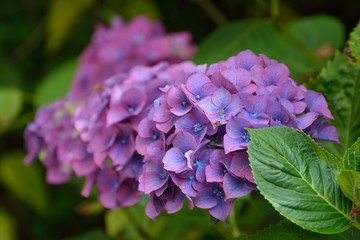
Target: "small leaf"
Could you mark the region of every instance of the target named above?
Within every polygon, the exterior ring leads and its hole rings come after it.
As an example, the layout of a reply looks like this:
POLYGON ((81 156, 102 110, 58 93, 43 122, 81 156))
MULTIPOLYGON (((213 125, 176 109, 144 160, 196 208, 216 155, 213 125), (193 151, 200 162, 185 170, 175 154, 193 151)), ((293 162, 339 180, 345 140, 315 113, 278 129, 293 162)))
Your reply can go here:
POLYGON ((23 101, 23 96, 22 92, 15 88, 0 88, 0 126, 2 125, 6 125, 20 113, 22 107, 23 101))
POLYGON ((351 170, 342 170, 338 176, 338 180, 342 191, 345 195, 346 196, 353 201, 356 206, 360 206, 360 172, 356 172, 351 170))
POLYGON ((50 4, 50 10, 49 8, 46 24, 47 35, 46 50, 52 52, 58 50, 61 46, 69 33, 78 21, 82 16, 95 2, 94 0, 52 0, 50 4))
POLYGON ((278 224, 269 226, 269 227, 261 231, 259 231, 254 234, 249 235, 239 238, 239 240, 255 240, 274 239, 278 239, 305 240, 303 239, 310 240, 337 240, 356 239, 360 239, 360 231, 356 230, 355 228, 347 230, 347 231, 340 234, 330 234, 325 235, 308 231, 301 228, 295 225, 290 222, 284 221, 278 224))
POLYGON ((291 128, 283 127, 271 128, 253 129, 248 129, 251 137, 251 141, 248 149, 249 157, 255 180, 260 191, 279 213, 298 225, 308 230, 326 234, 331 234, 340 233, 351 227, 351 220, 348 215, 351 209, 351 202, 343 195, 337 182, 338 169, 341 167, 340 161, 331 154, 321 148, 308 136, 304 133, 291 128))
POLYGON ((42 104, 47 104, 61 97, 64 97, 69 88, 71 82, 77 65, 77 59, 71 59, 61 65, 51 72, 44 78, 42 82, 38 87, 36 91, 35 99, 35 103, 39 106, 44 105, 42 104))
POLYGON ((360 21, 357 26, 354 29, 350 36, 349 42, 348 42, 351 53, 351 56, 355 58, 356 62, 357 65, 360 66, 360 21))
POLYGON ((312 89, 320 92, 324 95, 328 102, 329 107, 335 120, 331 122, 336 128, 339 136, 340 144, 330 143, 324 143, 325 147, 339 158, 343 157, 346 150, 357 140, 360 135, 360 95, 358 91, 360 88, 360 71, 351 64, 346 56, 340 53, 336 53, 334 59, 328 62, 326 68, 324 68, 316 79, 309 82, 308 87, 312 89))
POLYGON ((16 230, 15 223, 15 219, 8 213, 2 209, 0 207, 0 235, 2 240, 15 240, 16 238, 16 233, 15 228, 16 230))
POLYGON ((303 17, 289 25, 289 32, 302 44, 315 54, 321 59, 326 59, 332 57, 336 49, 341 49, 344 43, 345 33, 345 29, 342 23, 336 18, 331 16, 323 15, 315 15, 313 16, 303 17))
POLYGON ((23 164, 23 155, 19 153, 4 155, 0 160, 0 180, 5 187, 17 198, 21 201, 25 203, 36 211, 40 214, 45 215, 48 213, 50 205, 49 202, 49 197, 46 190, 46 186, 40 171, 34 166, 28 167, 23 164))
POLYGON ((344 169, 352 170, 355 171, 360 172, 360 136, 357 141, 345 152, 343 163, 344 169))

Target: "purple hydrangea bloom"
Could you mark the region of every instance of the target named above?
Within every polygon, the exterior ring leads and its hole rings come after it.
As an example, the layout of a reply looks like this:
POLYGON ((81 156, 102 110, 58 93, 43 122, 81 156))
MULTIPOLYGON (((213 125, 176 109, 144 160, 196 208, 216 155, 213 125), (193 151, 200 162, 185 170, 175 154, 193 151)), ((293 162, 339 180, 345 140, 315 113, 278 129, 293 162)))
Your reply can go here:
POLYGON ((171 63, 181 62, 190 58, 193 54, 195 50, 195 46, 191 42, 191 38, 190 34, 186 32, 182 32, 166 35, 164 29, 160 23, 151 21, 145 17, 138 17, 125 24, 119 17, 114 17, 108 27, 101 24, 98 25, 90 43, 83 52, 80 58, 79 65, 70 92, 71 99, 84 99, 90 95, 96 87, 103 84, 103 82, 111 76, 120 72, 126 73, 133 67, 138 65, 151 66, 163 61, 167 61, 171 63))

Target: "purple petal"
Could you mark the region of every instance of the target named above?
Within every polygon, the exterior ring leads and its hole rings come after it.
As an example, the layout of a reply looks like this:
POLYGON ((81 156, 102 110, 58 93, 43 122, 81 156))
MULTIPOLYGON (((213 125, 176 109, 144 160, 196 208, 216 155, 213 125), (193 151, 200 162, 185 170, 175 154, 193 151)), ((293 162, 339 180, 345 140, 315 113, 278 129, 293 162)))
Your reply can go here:
POLYGON ((226 175, 225 173, 223 185, 224 191, 226 197, 225 200, 239 198, 244 196, 250 193, 251 191, 246 185, 246 180, 232 176, 231 174, 227 173, 226 175))
POLYGON ((207 209, 209 209, 214 207, 217 205, 217 201, 216 197, 213 192, 213 190, 210 186, 199 191, 194 199, 194 205, 200 208, 207 209))
POLYGON ((166 170, 171 171, 178 173, 183 171, 185 170, 189 170, 189 168, 187 166, 187 160, 184 155, 184 154, 179 148, 175 147, 174 147, 169 150, 166 153, 163 159, 164 167, 166 170))
POLYGON ((306 128, 312 124, 317 118, 318 117, 318 113, 314 112, 310 112, 303 114, 297 117, 296 120, 297 127, 302 130, 306 128))
POLYGON ((322 116, 329 119, 333 119, 333 117, 330 111, 329 111, 327 103, 324 97, 324 96, 319 93, 309 90, 305 93, 305 102, 307 103, 308 107, 309 110, 315 112, 319 113, 322 116))
POLYGON ((212 101, 215 106, 220 107, 224 107, 228 105, 232 99, 231 98, 231 93, 223 87, 220 88, 214 92, 211 98, 212 101))
POLYGON ((206 166, 205 171, 206 177, 206 181, 209 182, 223 182, 224 173, 223 169, 215 169, 210 166, 206 166))
POLYGON ((197 143, 193 135, 187 132, 181 131, 177 133, 176 134, 173 140, 173 146, 175 146, 177 147, 184 153, 190 150, 195 150, 197 146, 197 143))
POLYGON ((224 222, 229 214, 233 206, 233 202, 231 201, 226 201, 220 200, 215 207, 212 208, 207 211, 214 217, 224 222))
POLYGON ((130 112, 126 110, 121 106, 115 106, 117 107, 112 107, 108 110, 107 114, 106 123, 107 121, 107 126, 110 126, 123 120, 131 116, 130 112))
POLYGON ((150 193, 159 189, 168 181, 168 173, 165 171, 161 171, 163 172, 149 172, 144 174, 143 179, 144 183, 143 181, 144 192, 147 194, 151 194, 150 193))

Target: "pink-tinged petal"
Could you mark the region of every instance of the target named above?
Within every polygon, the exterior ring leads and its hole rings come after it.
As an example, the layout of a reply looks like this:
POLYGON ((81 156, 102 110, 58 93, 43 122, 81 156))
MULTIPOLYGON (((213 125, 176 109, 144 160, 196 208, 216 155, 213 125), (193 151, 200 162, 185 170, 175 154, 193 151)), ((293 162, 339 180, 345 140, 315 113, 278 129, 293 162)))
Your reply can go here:
POLYGON ((173 140, 173 146, 175 146, 179 148, 183 153, 187 152, 187 151, 196 149, 197 145, 197 143, 193 135, 187 132, 181 131, 177 133, 176 134, 173 140))
POLYGON ((182 192, 178 189, 174 189, 174 192, 173 199, 167 201, 165 205, 165 208, 169 214, 171 214, 177 212, 182 208, 184 200, 184 196, 182 192))
POLYGON ((153 134, 153 129, 155 129, 155 122, 154 122, 150 120, 146 117, 145 118, 141 120, 138 126, 138 132, 139 136, 143 137, 144 138, 152 138, 153 134))
POLYGON ((231 201, 223 202, 225 201, 219 201, 217 205, 214 207, 208 210, 208 211, 210 214, 211 215, 217 219, 222 221, 224 222, 229 214, 233 206, 233 202, 231 201))
POLYGON ((247 149, 246 147, 242 147, 241 144, 244 142, 239 138, 232 138, 227 135, 229 134, 225 134, 224 137, 224 149, 226 154, 231 153, 229 152, 234 152, 241 149, 247 149))
POLYGON ((205 170, 206 180, 208 182, 217 182, 221 183, 223 181, 224 173, 223 169, 215 169, 210 166, 206 166, 205 170))
POLYGON ((172 115, 172 116, 169 120, 165 122, 161 122, 156 124, 157 129, 158 129, 164 133, 168 133, 173 127, 177 119, 178 118, 174 115, 172 115))
POLYGON ((299 114, 303 112, 306 108, 306 103, 302 101, 297 101, 299 102, 292 102, 293 106, 293 110, 294 114, 299 114))
POLYGON ((240 118, 236 117, 232 117, 229 121, 226 126, 226 133, 227 133, 229 137, 236 138, 240 138, 244 136, 244 131, 247 131, 244 129, 251 126, 251 124, 247 120, 240 118))
POLYGON ((209 209, 215 207, 217 204, 217 200, 212 188, 208 187, 199 191, 196 196, 194 200, 194 205, 200 208, 207 209, 209 209))
POLYGON ((145 194, 149 194, 154 191, 159 189, 163 186, 165 185, 165 184, 168 180, 168 173, 165 171, 161 172, 151 172, 145 173, 143 176, 144 180, 143 185, 145 194))
POLYGON ((87 174, 84 185, 81 192, 81 195, 85 197, 88 197, 90 194, 95 181, 96 176, 96 172, 93 173, 88 175, 87 174))
POLYGON ((250 84, 251 80, 251 77, 249 73, 245 69, 241 69, 241 68, 239 69, 230 69, 223 72, 222 73, 223 77, 232 83, 239 92, 243 87, 244 87, 250 84))
POLYGON ((126 145, 120 142, 120 143, 112 145, 114 146, 110 148, 108 152, 109 157, 111 158, 114 164, 114 165, 118 165, 122 166, 126 164, 128 162, 135 151, 135 146, 134 148, 133 144, 126 144, 126 145))
POLYGON ((191 104, 187 104, 185 107, 181 106, 182 105, 176 106, 170 109, 171 112, 177 116, 182 116, 186 114, 192 109, 192 105, 191 104))
POLYGON ((138 183, 135 179, 126 179, 118 190, 116 196, 117 202, 119 207, 126 207, 131 206, 135 204, 140 200, 141 196, 143 193, 137 191, 137 187, 138 183))
POLYGON ((106 117, 107 126, 110 126, 123 120, 131 116, 130 112, 124 109, 123 107, 119 106, 115 107, 115 106, 109 109, 107 113, 107 119, 106 117))
POLYGON ((146 155, 148 153, 147 150, 149 146, 154 140, 150 138, 146 138, 140 137, 139 134, 136 138, 135 144, 136 148, 135 146, 137 152, 142 155, 146 155))
POLYGON ((104 207, 111 209, 115 209, 116 205, 116 191, 109 191, 107 192, 101 192, 99 195, 99 200, 104 207))
POLYGON ((337 132, 335 127, 330 125, 325 127, 316 135, 316 137, 314 138, 321 140, 330 141, 334 142, 339 143, 338 133, 337 132))
POLYGON ((246 86, 241 88, 239 91, 239 93, 248 93, 252 94, 256 92, 258 89, 258 88, 255 84, 251 83, 250 84, 246 86))
POLYGON ((326 101, 323 95, 317 92, 316 92, 309 90, 305 93, 305 101, 307 104, 309 110, 315 112, 319 113, 322 116, 329 119, 334 119, 329 109, 326 101))
POLYGON ((314 112, 310 112, 303 114, 297 117, 296 118, 296 124, 298 128, 302 130, 308 127, 317 119, 318 115, 318 113, 314 112))
POLYGON ((226 175, 225 173, 223 185, 225 196, 225 200, 239 198, 244 196, 250 193, 251 191, 246 185, 246 180, 232 176, 231 174, 227 173, 226 175))
POLYGON ((81 161, 73 161, 72 164, 72 168, 75 174, 79 177, 87 175, 97 169, 98 167, 94 162, 92 158, 88 158, 90 159, 85 159, 81 161))
POLYGON ((236 57, 236 65, 241 67, 247 70, 249 70, 255 65, 260 64, 260 60, 253 52, 249 50, 247 50, 240 52, 236 57))
POLYGON ((191 93, 195 95, 201 91, 201 89, 205 84, 210 83, 210 79, 204 74, 200 73, 195 73, 188 78, 186 82, 186 89, 191 93))
POLYGON ((179 148, 175 147, 174 147, 169 150, 166 153, 162 161, 163 161, 164 165, 164 169, 178 173, 182 172, 189 169, 187 166, 187 160, 184 155, 184 154, 179 148))
POLYGON ((229 171, 236 176, 242 178, 246 178, 245 176, 250 172, 251 174, 251 170, 248 159, 248 155, 247 155, 246 151, 241 151, 234 154, 231 162, 229 171))
POLYGON ((283 64, 274 64, 266 67, 264 73, 267 76, 268 80, 268 84, 266 85, 278 85, 287 81, 289 77, 290 73, 289 69, 283 64))
POLYGON ((151 201, 150 200, 146 206, 145 211, 145 212, 148 217, 153 220, 155 220, 155 218, 159 215, 161 210, 156 209, 156 208, 153 202, 151 201))
POLYGON ((227 120, 230 119, 231 116, 235 116, 239 111, 240 113, 241 107, 242 109, 242 104, 240 98, 236 95, 232 95, 231 97, 231 101, 225 109, 226 109, 227 115, 227 120))
MULTIPOLYGON (((71 171, 62 170, 61 168, 63 168, 64 169, 68 167, 61 167, 57 168, 49 168, 47 169, 46 178, 47 182, 51 184, 62 184, 68 181, 71 175, 71 171)), ((70 166, 67 168, 71 169, 70 166)))
POLYGON ((212 101, 215 106, 220 107, 224 107, 228 105, 232 99, 231 97, 232 97, 231 93, 223 87, 220 88, 214 92, 211 98, 212 101))

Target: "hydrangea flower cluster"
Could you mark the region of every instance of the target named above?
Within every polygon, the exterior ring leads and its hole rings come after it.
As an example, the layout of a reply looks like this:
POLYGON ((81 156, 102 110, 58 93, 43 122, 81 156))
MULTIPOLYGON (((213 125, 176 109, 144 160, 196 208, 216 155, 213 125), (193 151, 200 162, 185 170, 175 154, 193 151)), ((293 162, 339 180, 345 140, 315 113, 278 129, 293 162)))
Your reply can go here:
POLYGON ((136 139, 136 150, 144 156, 144 168, 139 180, 140 184, 139 189, 151 197, 146 209, 150 217, 155 218, 162 210, 173 211, 181 208, 184 197, 200 208, 207 209, 212 216, 224 222, 232 207, 234 199, 244 196, 256 188, 246 152, 250 137, 246 128, 259 128, 273 126, 286 126, 303 130, 314 138, 329 141, 338 141, 336 130, 323 119, 333 119, 323 95, 297 85, 289 76, 289 69, 284 65, 263 55, 257 56, 248 49, 225 61, 206 66, 198 66, 195 71, 186 78, 181 79, 164 89, 163 95, 155 101, 155 104, 146 117, 140 122, 136 139))
POLYGON ((74 113, 76 108, 89 101, 89 96, 95 92, 99 92, 106 79, 115 74, 120 78, 126 75, 131 68, 139 64, 146 66, 154 65, 162 61, 166 61, 172 63, 181 62, 191 57, 195 50, 195 46, 191 42, 191 35, 186 32, 175 33, 167 35, 160 23, 150 21, 145 17, 138 17, 126 24, 120 18, 116 17, 111 20, 110 26, 98 25, 91 42, 82 53, 72 86, 67 96, 41 108, 37 113, 34 122, 28 124, 24 134, 28 151, 25 161, 28 165, 38 157, 47 169, 47 181, 56 185, 68 181, 73 172, 79 177, 87 176, 97 168, 92 151, 88 149, 87 143, 82 140, 74 124, 74 113))
POLYGON ((152 66, 162 61, 166 61, 170 63, 176 63, 190 59, 195 51, 195 47, 191 42, 191 35, 187 32, 180 32, 169 34, 166 33, 162 25, 158 22, 151 22, 145 17, 138 17, 125 24, 119 17, 114 17, 108 27, 101 24, 98 25, 90 43, 83 52, 79 61, 79 66, 72 85, 69 96, 73 99, 83 99, 90 95, 95 87, 102 84, 106 79, 119 72, 128 72, 132 67, 140 65, 147 66, 152 66))
POLYGON ((116 18, 108 29, 100 27, 94 36, 93 41, 83 54, 73 87, 68 96, 40 109, 34 122, 29 124, 25 132, 28 149, 26 162, 30 163, 39 155, 48 171, 47 178, 50 183, 62 183, 68 180, 73 171, 78 177, 86 177, 82 194, 87 197, 93 187, 97 188, 99 200, 104 206, 111 209, 134 205, 144 193, 150 197, 145 213, 154 220, 163 210, 173 214, 181 209, 185 199, 191 209, 195 206, 206 210, 215 218, 224 222, 232 208, 234 200, 248 194, 256 188, 250 167, 246 150, 251 139, 246 129, 274 126, 286 126, 302 130, 315 139, 338 142, 336 129, 326 122, 333 118, 322 95, 298 85, 290 77, 289 69, 283 64, 262 55, 258 56, 248 50, 226 60, 215 64, 197 66, 189 61, 175 64, 190 56, 194 49, 187 34, 164 36, 160 25, 148 23, 145 18, 138 18, 126 26, 116 18))

